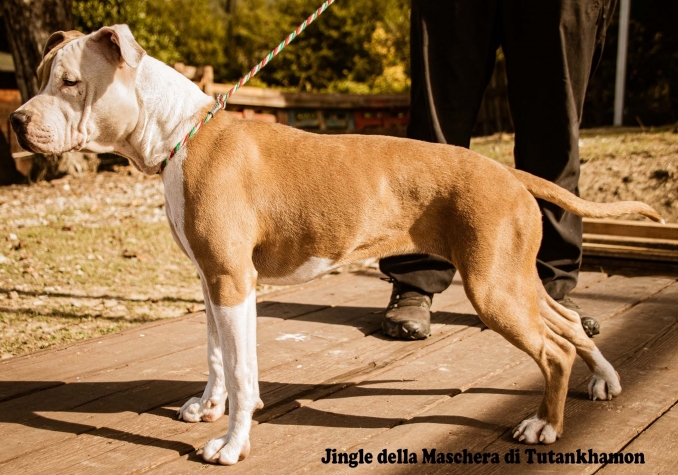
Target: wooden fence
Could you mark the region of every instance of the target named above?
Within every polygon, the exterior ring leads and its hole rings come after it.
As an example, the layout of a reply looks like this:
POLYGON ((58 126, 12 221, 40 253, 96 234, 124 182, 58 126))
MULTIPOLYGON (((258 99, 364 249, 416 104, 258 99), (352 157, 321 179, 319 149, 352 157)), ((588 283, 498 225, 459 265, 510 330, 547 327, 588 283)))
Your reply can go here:
MULTIPOLYGON (((294 93, 244 86, 228 100, 227 110, 242 117, 269 122, 276 122, 321 133, 367 133, 404 136, 409 118, 409 94, 367 95, 341 94, 294 93)), ((499 132, 511 132, 513 128, 508 107, 505 69, 503 61, 498 61, 482 102, 472 135, 488 135, 499 132)), ((201 87, 205 93, 212 95, 228 92, 233 85, 214 83, 212 66, 194 67, 178 63, 174 67, 201 87)))

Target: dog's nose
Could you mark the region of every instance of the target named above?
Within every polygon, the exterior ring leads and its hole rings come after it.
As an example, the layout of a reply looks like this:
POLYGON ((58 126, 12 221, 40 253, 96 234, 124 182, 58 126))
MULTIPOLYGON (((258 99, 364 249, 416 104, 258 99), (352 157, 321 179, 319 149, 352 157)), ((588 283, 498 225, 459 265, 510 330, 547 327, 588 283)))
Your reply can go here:
POLYGON ((22 111, 17 111, 9 115, 10 122, 15 132, 21 131, 30 122, 31 116, 26 113, 22 111))

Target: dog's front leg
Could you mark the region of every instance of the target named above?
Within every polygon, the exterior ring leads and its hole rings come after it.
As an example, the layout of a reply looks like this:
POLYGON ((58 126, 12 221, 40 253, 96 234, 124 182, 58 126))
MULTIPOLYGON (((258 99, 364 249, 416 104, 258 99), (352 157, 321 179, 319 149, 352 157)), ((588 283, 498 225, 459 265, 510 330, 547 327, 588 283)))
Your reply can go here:
POLYGON ((225 413, 226 390, 221 343, 219 337, 218 330, 209 299, 207 288, 203 282, 203 293, 206 306, 206 313, 208 340, 208 361, 209 375, 207 385, 201 398, 193 397, 186 402, 179 411, 178 415, 179 419, 189 422, 197 422, 201 421, 212 422, 220 418, 225 413))
POLYGON ((203 458, 207 461, 228 465, 234 464, 248 456, 250 448, 249 435, 252 422, 252 415, 255 410, 264 407, 259 395, 256 347, 256 297, 254 287, 240 304, 233 306, 222 306, 210 302, 223 353, 223 365, 229 405, 229 421, 227 435, 210 440, 203 449, 203 458))

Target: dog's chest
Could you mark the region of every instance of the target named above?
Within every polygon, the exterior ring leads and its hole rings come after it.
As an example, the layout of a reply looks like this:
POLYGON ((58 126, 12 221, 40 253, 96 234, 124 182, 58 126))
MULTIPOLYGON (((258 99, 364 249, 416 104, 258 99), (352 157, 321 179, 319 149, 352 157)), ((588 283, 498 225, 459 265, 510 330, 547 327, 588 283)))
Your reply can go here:
MULTIPOLYGON (((166 208, 167 217, 175 238, 201 273, 201 271, 185 231, 185 217, 186 201, 184 193, 183 172, 182 164, 186 154, 180 151, 170 163, 163 173, 163 181, 165 190, 166 208)), ((280 259, 280 256, 261 256, 269 264, 276 262, 275 269, 269 269, 269 265, 263 265, 258 271, 260 272, 258 280, 260 283, 274 285, 292 285, 307 282, 329 272, 338 266, 329 258, 311 256, 301 263, 293 263, 296 259, 280 259)))
POLYGON ((162 175, 166 205, 166 213, 170 226, 175 238, 188 256, 199 269, 193 252, 186 236, 184 227, 185 217, 185 208, 186 204, 185 200, 183 182, 183 170, 182 165, 185 158, 185 151, 181 150, 169 163, 162 175))

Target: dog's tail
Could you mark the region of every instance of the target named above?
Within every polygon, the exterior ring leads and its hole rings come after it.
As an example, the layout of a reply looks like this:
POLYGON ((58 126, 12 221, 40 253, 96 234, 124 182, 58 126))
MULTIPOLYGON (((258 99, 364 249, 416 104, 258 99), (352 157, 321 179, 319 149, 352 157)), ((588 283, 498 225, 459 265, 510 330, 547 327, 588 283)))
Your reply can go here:
POLYGON ((510 172, 522 183, 534 197, 542 199, 557 205, 565 210, 580 216, 595 218, 613 217, 625 214, 639 214, 647 217, 654 221, 665 224, 664 220, 653 208, 646 204, 638 201, 625 201, 613 203, 595 203, 580 198, 572 193, 553 183, 520 170, 507 167, 510 172))

